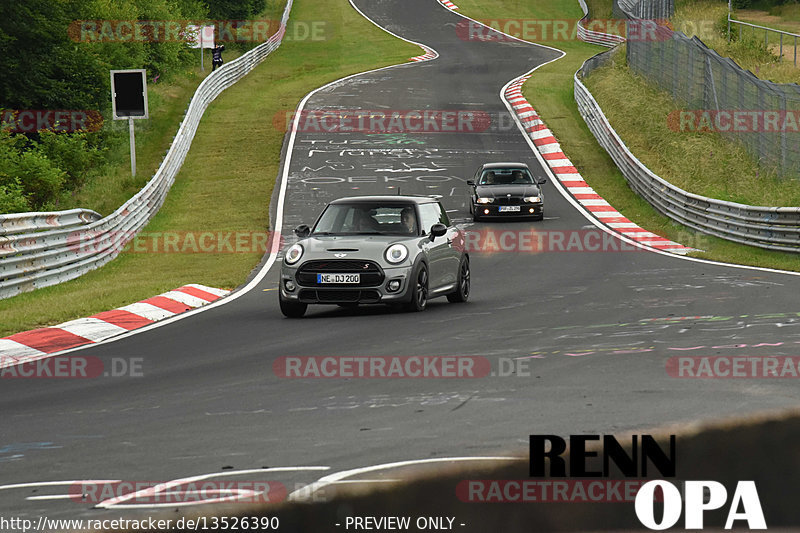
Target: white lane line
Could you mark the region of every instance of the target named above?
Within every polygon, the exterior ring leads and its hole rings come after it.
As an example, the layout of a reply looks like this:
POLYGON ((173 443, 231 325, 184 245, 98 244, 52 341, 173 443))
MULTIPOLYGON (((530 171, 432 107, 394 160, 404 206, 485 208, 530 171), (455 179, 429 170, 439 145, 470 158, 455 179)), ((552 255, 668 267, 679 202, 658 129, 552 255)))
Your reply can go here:
POLYGON ((113 480, 81 480, 59 481, 33 482, 29 482, 5 485, 0 485, 0 490, 6 490, 37 487, 54 486, 61 486, 77 484, 85 484, 89 485, 107 483, 118 483, 122 480, 115 479, 113 480))
POLYGON ((474 456, 472 457, 452 457, 412 460, 387 463, 341 471, 322 477, 317 481, 294 491, 287 496, 287 501, 300 500, 308 498, 312 493, 329 485, 336 484, 347 478, 365 473, 416 465, 446 462, 489 461, 523 461, 525 458, 504 456, 496 456, 482 457, 474 456))
MULTIPOLYGON (((330 470, 330 466, 295 466, 291 467, 275 467, 217 472, 178 479, 163 483, 141 490, 106 500, 96 504, 95 508, 117 509, 146 508, 175 507, 177 503, 153 503, 125 504, 124 502, 134 499, 151 497, 167 491, 171 488, 212 478, 223 477, 228 477, 249 474, 271 472, 320 471, 330 470)), ((180 506, 191 505, 199 505, 213 503, 218 503, 237 498, 223 497, 222 500, 218 499, 193 502, 181 502, 180 506)))

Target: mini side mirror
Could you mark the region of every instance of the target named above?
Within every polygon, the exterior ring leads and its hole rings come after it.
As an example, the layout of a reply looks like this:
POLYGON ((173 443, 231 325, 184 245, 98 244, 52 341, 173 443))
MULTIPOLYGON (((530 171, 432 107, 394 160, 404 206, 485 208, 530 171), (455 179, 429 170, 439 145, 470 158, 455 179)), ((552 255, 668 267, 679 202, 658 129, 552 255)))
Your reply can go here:
POLYGON ((537 184, 540 185, 542 185, 546 183, 547 181, 547 179, 545 178, 538 178, 537 180, 537 184))
POLYGON ((441 223, 435 223, 431 228, 430 233, 433 238, 439 237, 445 235, 447 232, 447 226, 441 223))
POLYGON ((467 185, 472 186, 476 185, 475 184, 474 180, 467 180, 467 185))
POLYGON ((298 237, 302 239, 308 237, 311 231, 309 226, 304 224, 297 226, 294 230, 294 232, 298 237))

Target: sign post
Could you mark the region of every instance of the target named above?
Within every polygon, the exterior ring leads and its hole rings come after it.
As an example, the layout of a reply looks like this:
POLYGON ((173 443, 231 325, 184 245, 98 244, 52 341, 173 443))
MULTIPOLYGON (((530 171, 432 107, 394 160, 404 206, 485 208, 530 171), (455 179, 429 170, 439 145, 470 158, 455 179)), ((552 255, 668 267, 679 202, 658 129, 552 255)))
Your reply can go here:
POLYGON ((132 176, 136 177, 135 140, 134 119, 149 119, 147 96, 146 69, 134 69, 132 70, 110 70, 111 84, 113 120, 128 120, 129 128, 131 163, 132 176))
POLYGON ((133 118, 128 116, 129 128, 130 149, 131 165, 131 172, 133 177, 137 176, 136 175, 136 164, 135 141, 135 134, 133 118))

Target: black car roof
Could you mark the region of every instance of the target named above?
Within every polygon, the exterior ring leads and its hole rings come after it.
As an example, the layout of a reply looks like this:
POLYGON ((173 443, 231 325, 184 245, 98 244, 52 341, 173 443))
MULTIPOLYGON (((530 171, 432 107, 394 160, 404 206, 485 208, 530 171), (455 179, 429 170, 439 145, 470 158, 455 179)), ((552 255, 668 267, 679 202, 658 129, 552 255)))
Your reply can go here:
POLYGON ((421 196, 399 195, 376 195, 374 196, 361 196, 340 198, 330 202, 330 204, 357 203, 375 203, 398 204, 407 204, 411 203, 418 204, 422 204, 435 202, 439 199, 435 196, 421 196))
POLYGON ((527 164, 519 162, 494 162, 492 163, 485 163, 482 167, 482 169, 505 168, 522 168, 530 170, 527 164))

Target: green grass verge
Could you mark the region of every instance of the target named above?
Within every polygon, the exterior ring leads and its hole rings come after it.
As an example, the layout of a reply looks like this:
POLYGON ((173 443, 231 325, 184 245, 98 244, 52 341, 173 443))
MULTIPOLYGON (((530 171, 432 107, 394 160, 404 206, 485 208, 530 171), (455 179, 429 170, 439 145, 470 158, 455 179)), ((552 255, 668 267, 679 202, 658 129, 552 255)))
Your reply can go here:
MULTIPOLYGON (((523 87, 524 94, 560 142, 564 151, 592 187, 626 217, 648 230, 680 243, 703 250, 693 255, 708 259, 741 264, 800 271, 800 255, 770 251, 734 243, 699 233, 678 224, 655 211, 650 205, 631 190, 626 181, 604 149, 600 147, 578 112, 574 99, 573 75, 586 59, 602 51, 602 47, 571 41, 540 43, 564 50, 566 54, 563 58, 539 68, 523 87)), ((521 2, 517 0, 496 0, 490 4, 481 0, 458 0, 460 12, 473 18, 555 18, 559 19, 579 17, 581 12, 577 0, 555 0, 544 2, 521 2)), ((611 121, 624 137, 627 130, 626 121, 611 121)), ((665 117, 671 108, 662 111, 660 123, 666 124, 665 117)), ((630 92, 618 90, 617 94, 628 98, 630 92)), ((630 119, 635 113, 629 112, 625 115, 630 119)))
MULTIPOLYGON (((787 49, 788 40, 784 39, 784 61, 779 60, 779 34, 770 33, 768 37, 769 47, 765 46, 764 32, 732 25, 732 33, 736 38, 729 42, 727 36, 727 2, 723 0, 677 0, 675 14, 672 20, 674 28, 684 32, 690 37, 696 36, 722 56, 731 58, 744 69, 749 70, 760 78, 778 83, 797 83, 800 79, 800 69, 793 64, 792 48, 787 49)), ((732 18, 740 20, 749 19, 758 24, 768 26, 773 25, 753 20, 753 16, 741 18, 735 12, 732 18)))
MULTIPOLYGON (((374 68, 403 62, 421 52, 419 47, 397 40, 364 19, 344 0, 295 0, 292 15, 293 20, 324 21, 323 39, 287 41, 251 73, 216 99, 205 113, 188 156, 164 205, 144 231, 149 234, 160 232, 265 232, 269 225, 268 206, 278 172, 284 132, 274 127, 272 120, 277 113, 291 112, 308 92, 340 77, 374 68)), ((232 288, 241 284, 260 259, 261 252, 246 253, 124 253, 104 267, 72 281, 0 301, 0 336, 85 316, 131 303, 188 283, 200 283, 215 287, 232 288)))

